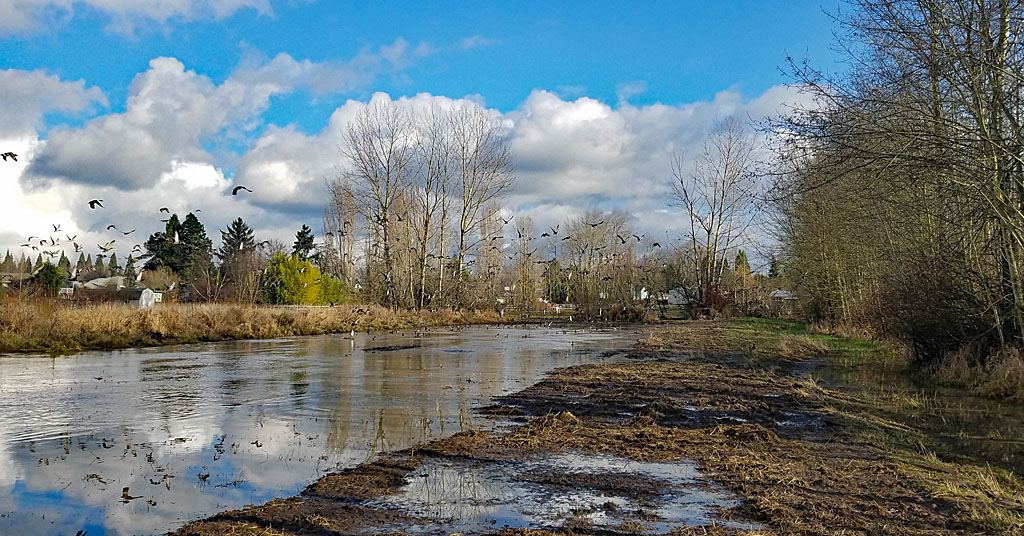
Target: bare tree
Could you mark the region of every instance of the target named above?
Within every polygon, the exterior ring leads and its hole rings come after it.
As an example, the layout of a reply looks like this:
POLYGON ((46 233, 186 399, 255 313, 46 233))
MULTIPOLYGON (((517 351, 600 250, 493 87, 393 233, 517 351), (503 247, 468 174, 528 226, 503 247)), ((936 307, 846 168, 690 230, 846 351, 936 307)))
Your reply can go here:
POLYGON ((717 125, 706 140, 701 155, 689 163, 681 153, 676 153, 672 161, 673 191, 676 203, 683 209, 689 222, 689 241, 695 263, 693 267, 697 304, 705 305, 711 295, 717 294, 727 256, 738 246, 756 216, 757 183, 753 171, 756 143, 754 137, 745 131, 739 119, 731 118, 717 125))
POLYGON ((474 236, 483 221, 493 216, 498 207, 497 202, 514 182, 515 174, 509 141, 497 119, 477 105, 467 103, 453 110, 451 117, 454 155, 457 168, 456 192, 457 230, 457 267, 459 271, 460 283, 465 274, 466 254, 478 244, 482 237, 474 236))
POLYGON ((418 272, 417 303, 419 308, 424 308, 427 298, 427 285, 426 281, 431 240, 436 233, 439 244, 437 257, 439 274, 438 293, 440 298, 443 284, 444 234, 448 211, 451 204, 449 192, 456 166, 453 158, 451 125, 440 108, 432 107, 418 118, 415 173, 416 187, 414 194, 417 221, 416 238, 418 250, 418 272), (436 221, 440 213, 440 222, 436 221))
POLYGON ((344 153, 348 158, 350 167, 344 175, 352 186, 357 209, 366 220, 376 239, 369 254, 379 255, 380 287, 374 291, 385 304, 397 306, 394 274, 395 268, 392 250, 394 238, 390 232, 397 215, 393 213, 394 204, 408 186, 410 169, 414 153, 414 140, 413 123, 409 113, 397 103, 390 101, 370 103, 357 117, 346 131, 344 153))

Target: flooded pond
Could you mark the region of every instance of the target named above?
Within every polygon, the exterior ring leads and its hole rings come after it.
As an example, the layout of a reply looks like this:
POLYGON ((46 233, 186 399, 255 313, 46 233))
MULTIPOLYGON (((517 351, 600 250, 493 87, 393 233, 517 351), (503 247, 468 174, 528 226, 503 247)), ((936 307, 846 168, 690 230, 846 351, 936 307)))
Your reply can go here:
POLYGON ((0 534, 74 535, 82 530, 90 536, 160 533, 223 510, 292 495, 323 474, 362 463, 379 451, 403 448, 469 428, 486 429, 493 422, 472 413, 493 397, 521 390, 554 368, 591 362, 631 346, 638 334, 621 331, 473 327, 465 329, 368 335, 311 337, 262 341, 244 341, 108 352, 88 352, 69 357, 0 356, 0 534))

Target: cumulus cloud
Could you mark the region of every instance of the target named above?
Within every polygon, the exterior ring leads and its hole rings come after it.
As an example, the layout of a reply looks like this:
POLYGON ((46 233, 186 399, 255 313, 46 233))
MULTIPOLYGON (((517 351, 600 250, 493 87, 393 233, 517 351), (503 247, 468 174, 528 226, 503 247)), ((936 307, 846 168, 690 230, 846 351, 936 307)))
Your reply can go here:
POLYGON ((590 208, 624 210, 631 215, 638 229, 661 233, 679 231, 682 221, 669 206, 671 190, 669 162, 676 151, 687 158, 698 154, 708 131, 720 120, 732 116, 755 120, 784 111, 785 103, 800 103, 804 98, 796 89, 778 85, 750 101, 735 89, 721 92, 711 100, 677 105, 656 104, 641 106, 623 104, 616 108, 587 97, 569 100, 543 90, 535 90, 520 107, 506 116, 514 122, 510 138, 516 156, 518 181, 507 203, 513 210, 530 216, 541 227, 550 226, 583 213, 590 208))
POLYGON ((0 33, 22 33, 36 30, 52 19, 67 20, 74 16, 76 8, 87 7, 105 14, 110 18, 109 30, 131 36, 139 24, 164 24, 170 21, 219 20, 227 18, 244 9, 250 9, 264 15, 273 15, 269 0, 8 0, 0 4, 0 33))
POLYGON ((84 80, 74 81, 63 81, 57 76, 42 70, 29 71, 13 69, 0 70, 0 95, 3 95, 4 119, 0 124, 0 138, 33 135, 41 125, 44 114, 56 111, 69 112, 85 112, 96 105, 106 106, 108 100, 99 88, 86 86, 84 80))
MULTIPOLYGON (((219 86, 171 58, 159 58, 134 81, 124 112, 98 117, 80 128, 55 131, 46 140, 22 139, 14 147, 28 156, 16 166, 0 166, 0 180, 19 185, 13 196, 0 201, 0 211, 20 216, 0 222, 0 245, 14 245, 59 219, 92 244, 119 237, 105 232, 107 223, 138 225, 140 236, 161 229, 156 208, 166 205, 179 214, 201 207, 200 217, 217 244, 217 232, 239 215, 252 225, 259 236, 288 242, 303 222, 317 228, 327 197, 324 178, 337 176, 346 162, 339 148, 343 132, 360 111, 374 101, 393 100, 388 94, 375 93, 369 103, 351 100, 334 110, 324 130, 308 134, 293 126, 271 126, 265 129, 225 172, 215 158, 201 149, 203 140, 233 124, 258 122, 271 96, 302 86, 313 87, 326 77, 337 87, 328 66, 281 56, 247 62, 219 86), (96 197, 107 200, 107 210, 90 212, 84 201, 96 197), (230 196, 230 186, 244 183, 255 192, 230 196)), ((795 88, 775 87, 751 99, 736 90, 722 91, 711 100, 684 104, 612 105, 587 97, 569 98, 544 90, 534 90, 517 109, 504 113, 488 110, 506 124, 519 178, 504 203, 507 213, 532 217, 538 230, 555 225, 594 208, 629 212, 636 230, 650 234, 679 233, 684 219, 669 205, 671 189, 669 163, 674 152, 696 156, 709 129, 727 116, 756 119, 784 111, 784 103, 801 103, 804 98, 795 88)), ((446 108, 476 99, 419 94, 394 100, 411 109, 446 108)), ((382 66, 391 63, 381 55, 382 66)))
POLYGON ((285 52, 268 61, 248 60, 219 86, 206 77, 188 69, 178 59, 165 57, 152 59, 148 69, 133 79, 124 111, 95 118, 82 127, 57 129, 50 133, 45 147, 34 161, 25 178, 35 188, 56 178, 77 183, 114 186, 128 191, 152 186, 177 161, 211 162, 211 157, 200 147, 204 141, 230 127, 245 129, 267 109, 271 97, 305 87, 316 93, 343 91, 368 83, 387 64, 397 69, 406 66, 410 52, 402 39, 376 53, 364 52, 348 62, 323 62, 297 61, 285 52))

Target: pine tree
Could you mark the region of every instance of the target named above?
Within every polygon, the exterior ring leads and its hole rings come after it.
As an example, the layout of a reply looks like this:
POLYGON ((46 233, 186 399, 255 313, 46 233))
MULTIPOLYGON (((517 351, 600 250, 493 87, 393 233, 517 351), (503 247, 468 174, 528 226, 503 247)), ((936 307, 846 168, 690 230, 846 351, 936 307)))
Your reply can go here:
POLYGON ((42 258, 40 253, 32 267, 32 271, 35 271, 41 268, 42 268, 43 264, 44 264, 42 258))
POLYGON ((7 250, 4 260, 2 264, 0 264, 0 272, 9 273, 15 272, 17 270, 17 266, 14 260, 13 256, 9 250, 7 250))
POLYGON ((32 272, 32 264, 30 260, 26 255, 22 254, 21 259, 18 265, 18 272, 25 274, 32 272))
POLYGON ((107 272, 106 267, 103 262, 101 255, 98 255, 93 266, 93 270, 98 274, 104 276, 108 275, 107 272))
POLYGON ((254 234, 251 228, 239 217, 230 224, 226 229, 221 232, 222 245, 218 251, 217 255, 224 265, 231 265, 235 257, 242 251, 246 249, 254 249, 256 244, 254 234))
POLYGON ((750 274, 751 272, 750 266, 746 255, 744 251, 740 250, 735 257, 733 268, 736 274, 740 276, 745 276, 750 274))
POLYGON ((61 256, 58 262, 57 267, 66 272, 70 272, 71 265, 69 260, 66 256, 62 250, 61 256))
POLYGON ((124 267, 123 275, 125 279, 125 285, 130 288, 134 288, 136 280, 137 275, 135 271, 134 264, 134 260, 130 254, 129 254, 124 267))
POLYGON ((89 265, 87 261, 84 253, 80 253, 80 256, 76 264, 76 268, 77 268, 79 272, 84 272, 89 265))
POLYGON ((296 240, 293 246, 293 252, 300 260, 308 260, 310 252, 314 249, 314 237, 310 228, 305 223, 296 235, 296 240))
POLYGON ((204 266, 208 265, 212 259, 212 242, 207 236, 203 225, 193 213, 189 213, 181 223, 175 213, 170 217, 163 233, 155 233, 148 238, 144 245, 146 249, 152 256, 145 266, 146 269, 154 269, 160 266, 166 266, 177 273, 184 274, 191 265, 204 266))
POLYGON ((116 253, 111 253, 111 255, 107 267, 108 271, 110 275, 117 275, 120 270, 117 262, 116 253))
POLYGON ((778 259, 773 254, 770 259, 768 274, 768 278, 775 278, 779 277, 780 273, 779 264, 778 259))

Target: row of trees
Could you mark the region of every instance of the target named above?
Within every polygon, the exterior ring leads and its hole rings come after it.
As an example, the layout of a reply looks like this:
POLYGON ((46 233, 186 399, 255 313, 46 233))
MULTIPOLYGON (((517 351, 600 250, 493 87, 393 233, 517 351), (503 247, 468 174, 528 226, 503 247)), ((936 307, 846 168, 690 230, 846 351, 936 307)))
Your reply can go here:
POLYGON ((471 254, 501 233, 498 202, 513 184, 515 176, 508 139, 498 118, 478 105, 465 103, 446 109, 435 106, 419 112, 395 101, 372 102, 344 132, 343 155, 350 164, 342 175, 327 182, 333 198, 324 216, 325 238, 319 253, 323 267, 350 282, 361 279, 367 299, 395 307, 467 306, 479 302, 482 289, 472 284, 471 254))
POLYGON ((931 360, 965 344, 991 348, 1024 342, 1024 72, 1024 31, 1021 27, 1022 2, 1007 0, 950 1, 946 0, 856 0, 845 23, 851 71, 841 78, 829 78, 806 65, 793 63, 794 74, 815 104, 773 122, 779 157, 776 179, 777 232, 784 249, 787 272, 806 299, 809 315, 825 321, 859 324, 908 341, 920 360, 931 360))

